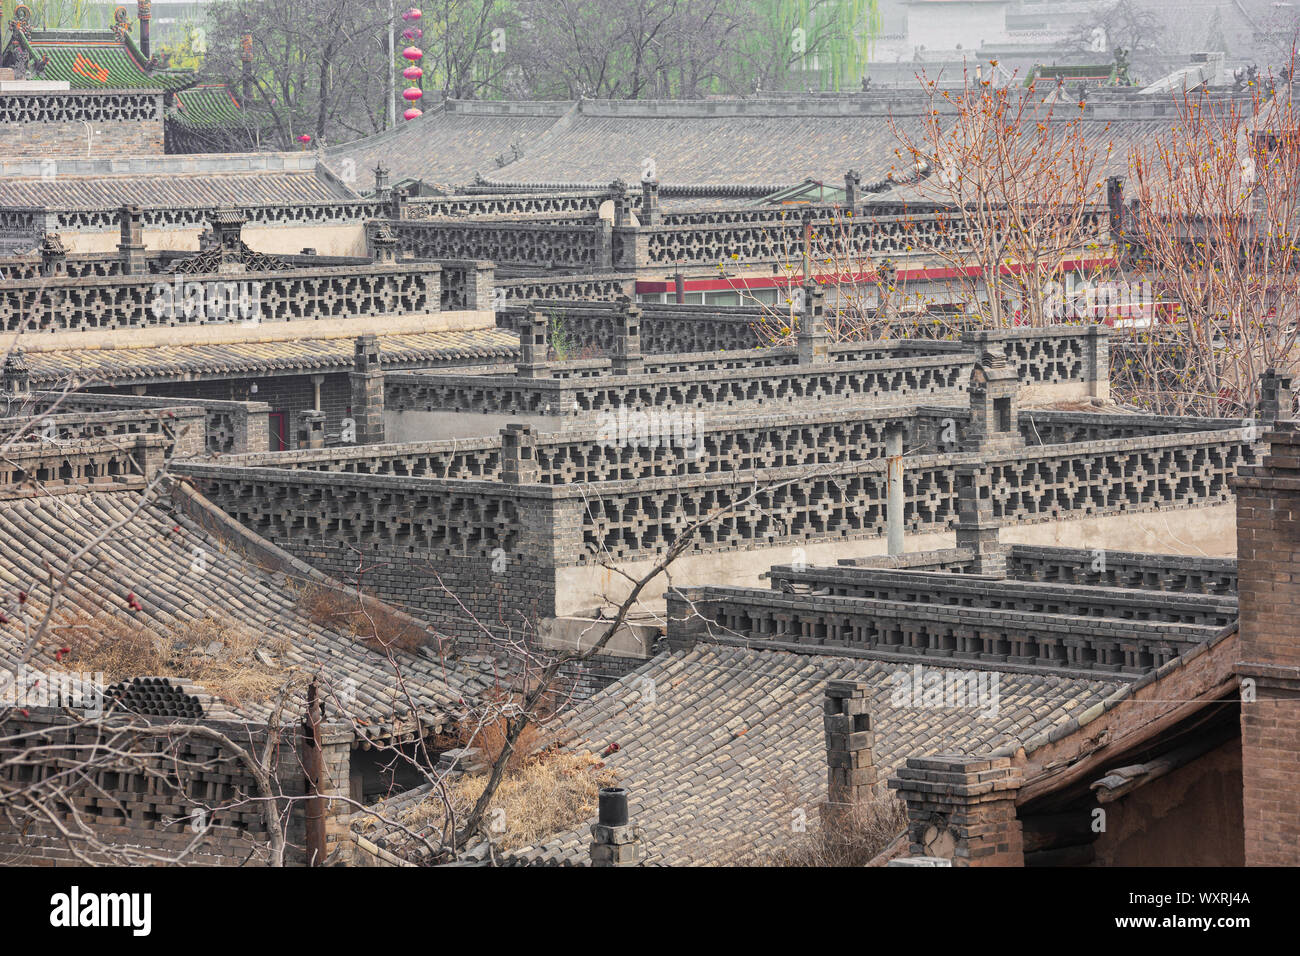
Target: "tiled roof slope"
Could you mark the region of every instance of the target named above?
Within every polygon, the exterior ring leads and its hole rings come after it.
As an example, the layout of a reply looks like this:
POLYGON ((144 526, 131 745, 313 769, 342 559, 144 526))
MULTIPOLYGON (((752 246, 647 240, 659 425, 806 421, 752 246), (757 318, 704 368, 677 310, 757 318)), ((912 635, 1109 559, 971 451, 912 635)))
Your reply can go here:
POLYGON ((28 177, 0 177, 0 205, 25 206, 45 206, 53 208, 115 208, 127 203, 149 206, 183 206, 232 204, 236 205, 334 201, 356 197, 330 175, 320 175, 314 170, 294 170, 184 173, 161 170, 155 174, 90 175, 80 176, 60 174, 52 178, 28 177))
MULTIPOLYGON (((982 754, 1033 736, 1078 714, 1119 687, 1120 682, 1010 673, 998 674, 999 707, 996 717, 985 717, 980 710, 891 705, 896 686, 888 676, 906 665, 701 644, 693 649, 660 656, 577 707, 565 720, 567 745, 599 752, 616 743, 619 749, 603 760, 616 771, 620 785, 630 789, 631 821, 644 829, 649 862, 673 865, 722 864, 790 838, 792 810, 802 807, 811 822, 826 793, 826 761, 822 712, 827 680, 867 681, 873 686, 874 759, 882 780, 910 756, 947 752, 982 754)), ((587 824, 512 855, 516 862, 584 864, 591 838, 587 824)))
POLYGON ((33 79, 67 81, 73 89, 122 90, 177 90, 193 84, 197 76, 190 70, 148 69, 145 59, 128 36, 120 41, 109 31, 58 30, 24 35, 23 31, 14 31, 12 42, 24 47, 29 55, 33 79))
MULTIPOLYGON (((794 184, 810 178, 835 183, 850 169, 857 169, 865 183, 881 180, 898 164, 898 138, 891 123, 908 136, 919 138, 916 116, 845 111, 842 116, 804 115, 796 105, 775 104, 766 115, 758 104, 734 115, 701 116, 698 106, 664 107, 664 115, 620 115, 616 108, 588 113, 584 102, 579 113, 527 149, 523 157, 500 170, 483 174, 491 184, 504 185, 547 184, 599 185, 620 178, 632 183, 640 180, 646 161, 652 159, 660 183, 669 186, 794 184)), ((1087 120, 1084 134, 1098 147, 1113 143, 1120 155, 1161 127, 1156 121, 1087 120)))
POLYGON ((390 171, 390 183, 414 177, 436 184, 461 185, 472 182, 479 170, 497 170, 497 156, 513 156, 512 145, 527 151, 533 141, 559 120, 571 104, 561 102, 515 103, 478 103, 451 101, 426 111, 422 117, 391 130, 325 150, 325 161, 338 173, 349 160, 363 192, 373 183, 371 172, 380 162, 390 171))
MULTIPOLYGON (((190 624, 212 618, 262 634, 287 638, 286 649, 273 651, 273 665, 284 673, 325 674, 322 686, 338 689, 350 678, 356 681, 358 715, 369 721, 368 733, 384 736, 393 724, 393 701, 400 701, 392 667, 383 655, 317 622, 304 611, 289 588, 293 580, 247 556, 242 546, 250 532, 224 533, 231 521, 196 494, 180 487, 173 494, 188 496, 192 507, 184 507, 166 492, 110 489, 0 500, 0 590, 26 590, 31 607, 41 608, 47 599, 45 558, 58 570, 85 545, 91 548, 75 568, 59 608, 76 607, 89 614, 115 615, 143 624, 165 639, 190 624), (134 612, 128 609, 128 594, 133 594, 144 609, 134 612), (195 571, 195 554, 203 554, 202 571, 195 571), (205 520, 194 520, 195 507, 205 520)), ((485 657, 439 662, 436 651, 430 657, 394 648, 407 689, 422 708, 443 720, 492 681, 492 665, 485 657)), ((22 633, 15 618, 0 624, 0 664, 12 666, 22 633)), ((242 718, 266 718, 268 705, 247 702, 225 708, 242 718)), ((329 579, 289 558, 293 577, 321 583, 329 579)), ((48 642, 31 667, 52 667, 55 643, 48 642)))
MULTIPOLYGON (((301 371, 305 373, 351 368, 354 361, 355 337, 192 345, 156 346, 133 348, 92 348, 26 353, 27 362, 33 382, 43 384, 74 377, 84 381, 119 382, 176 375, 214 375, 301 371)), ((518 351, 518 336, 508 330, 492 329, 388 334, 378 336, 383 364, 386 368, 407 368, 450 363, 495 363, 512 361, 518 351)))
POLYGON ((246 118, 233 91, 226 84, 201 84, 175 93, 172 108, 168 114, 170 118, 191 127, 203 129, 238 127, 244 125, 246 118))

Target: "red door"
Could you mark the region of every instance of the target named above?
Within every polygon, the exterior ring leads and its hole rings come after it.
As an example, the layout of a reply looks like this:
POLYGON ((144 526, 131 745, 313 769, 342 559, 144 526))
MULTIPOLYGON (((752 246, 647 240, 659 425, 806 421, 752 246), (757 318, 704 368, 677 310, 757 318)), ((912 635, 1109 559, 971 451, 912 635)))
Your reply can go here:
POLYGON ((268 416, 269 445, 271 451, 288 450, 286 427, 286 416, 284 411, 271 411, 268 416))

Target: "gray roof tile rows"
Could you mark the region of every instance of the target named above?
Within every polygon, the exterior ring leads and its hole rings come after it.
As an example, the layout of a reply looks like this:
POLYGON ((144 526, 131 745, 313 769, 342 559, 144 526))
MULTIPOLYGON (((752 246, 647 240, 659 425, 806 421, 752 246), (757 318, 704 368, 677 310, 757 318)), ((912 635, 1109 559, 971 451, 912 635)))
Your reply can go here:
MULTIPOLYGON (((1041 734, 1087 709, 1118 688, 1119 682, 1026 674, 990 674, 988 690, 996 689, 997 709, 929 707, 891 701, 902 682, 890 675, 911 667, 882 662, 703 645, 690 650, 661 655, 584 703, 564 718, 566 744, 600 753, 614 743, 620 749, 604 758, 630 793, 632 822, 645 830, 648 862, 675 865, 726 864, 756 849, 776 847, 791 838, 794 811, 802 809, 810 825, 816 818, 816 806, 825 799, 826 759, 821 707, 827 680, 866 681, 872 685, 875 765, 882 781, 908 757, 945 752, 983 754, 1041 734)), ((586 824, 511 856, 519 863, 583 864, 591 841, 586 824)))
MULTIPOLYGON (((0 500, 0 592, 8 609, 15 590, 28 591, 28 607, 42 608, 47 599, 45 559, 60 569, 82 546, 93 545, 73 572, 59 608, 132 620, 166 639, 207 618, 279 640, 265 643, 272 667, 286 675, 319 673, 327 702, 355 690, 354 714, 369 722, 363 732, 385 738, 394 726, 394 713, 405 709, 396 689, 393 668, 384 655, 313 619, 298 601, 284 572, 268 570, 211 529, 221 527, 220 516, 203 527, 165 495, 139 490, 98 490, 57 495, 0 500), (143 610, 130 611, 127 595, 135 596, 143 610)), ((394 648, 408 690, 427 717, 427 729, 440 729, 470 698, 495 683, 492 661, 482 656, 446 660, 394 648)), ((0 624, 0 666, 14 667, 23 632, 17 617, 0 624)), ((244 718, 263 719, 270 713, 266 702, 249 701, 222 708, 244 718)), ((52 667, 59 638, 44 641, 30 667, 52 667)), ((313 584, 328 581, 316 574, 313 584)))
POLYGON ((356 197, 329 176, 310 171, 250 171, 221 173, 208 172, 156 174, 76 175, 0 177, 0 205, 60 208, 115 208, 127 203, 155 207, 190 207, 206 204, 252 205, 335 201, 356 197))
POLYGON ((359 192, 368 192, 373 185, 373 168, 382 163, 390 172, 390 183, 413 177, 438 185, 464 185, 474 180, 476 172, 498 169, 497 157, 512 158, 514 145, 523 150, 557 121, 572 104, 564 103, 477 104, 454 102, 449 109, 445 106, 427 110, 422 117, 389 131, 325 150, 325 162, 338 173, 353 172, 359 192))

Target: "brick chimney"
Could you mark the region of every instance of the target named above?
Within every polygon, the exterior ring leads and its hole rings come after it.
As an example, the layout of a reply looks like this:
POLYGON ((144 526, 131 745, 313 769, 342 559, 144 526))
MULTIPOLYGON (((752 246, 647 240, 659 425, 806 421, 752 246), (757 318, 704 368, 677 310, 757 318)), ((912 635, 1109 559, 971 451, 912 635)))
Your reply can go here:
POLYGON ((834 680, 827 682, 824 693, 824 710, 823 717, 827 758, 827 799, 822 812, 823 826, 831 830, 842 830, 851 826, 858 807, 872 797, 877 781, 873 752, 874 738, 871 715, 870 684, 865 682, 834 680))
POLYGON ((1245 865, 1300 866, 1300 720, 1300 516, 1300 421, 1280 421, 1261 437, 1271 447, 1257 466, 1241 466, 1232 484, 1237 497, 1237 550, 1239 601, 1239 659, 1235 669, 1241 680, 1241 728, 1245 857, 1245 865))
POLYGON ((589 848, 592 867, 637 866, 641 861, 639 836, 636 828, 629 822, 627 790, 617 787, 603 787, 598 793, 598 823, 591 825, 592 841, 589 848))
POLYGON ((1023 777, 1007 757, 997 758, 941 755, 927 758, 909 758, 888 783, 906 803, 911 856, 949 860, 953 866, 1023 866, 1023 830, 1016 814, 1015 798, 1023 777))

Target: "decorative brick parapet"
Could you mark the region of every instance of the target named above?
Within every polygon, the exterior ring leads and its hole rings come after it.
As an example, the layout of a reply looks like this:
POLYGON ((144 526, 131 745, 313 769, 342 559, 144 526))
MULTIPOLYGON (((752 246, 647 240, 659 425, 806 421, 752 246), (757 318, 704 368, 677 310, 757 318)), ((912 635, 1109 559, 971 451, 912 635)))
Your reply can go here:
POLYGON ((1016 815, 1015 798, 1022 781, 1021 771, 1007 757, 991 758, 945 755, 910 759, 888 783, 907 804, 911 856, 949 858, 955 866, 1023 866, 1023 839, 1021 825, 1016 815))

